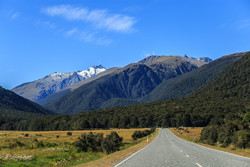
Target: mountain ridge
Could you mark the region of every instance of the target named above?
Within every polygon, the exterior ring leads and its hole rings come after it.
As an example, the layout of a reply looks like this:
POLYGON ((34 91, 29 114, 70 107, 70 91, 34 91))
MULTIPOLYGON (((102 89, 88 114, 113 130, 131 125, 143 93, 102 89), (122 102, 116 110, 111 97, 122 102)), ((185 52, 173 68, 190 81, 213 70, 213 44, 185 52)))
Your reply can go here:
POLYGON ((102 65, 98 65, 100 66, 93 66, 88 69, 84 70, 80 70, 72 72, 62 73, 55 72, 40 79, 22 84, 12 89, 14 92, 22 96, 35 102, 38 102, 46 97, 51 94, 57 91, 74 84, 86 79, 94 76, 106 70, 102 65))
POLYGON ((132 63, 126 66, 115 71, 115 72, 91 82, 76 89, 72 92, 61 97, 47 104, 46 103, 46 107, 55 112, 65 113, 69 114, 73 114, 82 111, 91 110, 99 108, 104 102, 112 98, 120 98, 135 99, 143 96, 149 93, 158 85, 165 79, 169 79, 175 77, 179 75, 193 70, 201 66, 206 63, 202 61, 188 61, 187 62, 188 58, 184 58, 180 56, 162 56, 153 62, 137 63, 132 63), (75 102, 78 105, 74 105, 75 102))

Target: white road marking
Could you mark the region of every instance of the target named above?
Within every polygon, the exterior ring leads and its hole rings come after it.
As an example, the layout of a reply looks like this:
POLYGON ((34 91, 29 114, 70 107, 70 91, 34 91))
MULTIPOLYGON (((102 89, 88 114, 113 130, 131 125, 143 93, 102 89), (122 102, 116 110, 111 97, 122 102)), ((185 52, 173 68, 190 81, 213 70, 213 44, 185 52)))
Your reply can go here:
POLYGON ((199 166, 197 167, 203 167, 198 163, 195 164, 199 166))
POLYGON ((186 155, 186 157, 189 157, 189 155, 186 155))
POLYGON ((181 149, 180 152, 183 152, 181 149))
POLYGON ((148 144, 149 145, 145 145, 147 146, 138 151, 134 153, 128 157, 118 164, 113 167, 117 167, 132 157, 136 154, 143 150, 148 146, 150 145, 148 144))
POLYGON ((114 166, 114 167, 118 167, 119 166, 126 161, 138 153, 143 150, 147 147, 152 143, 153 143, 153 142, 157 137, 158 139, 158 137, 162 131, 160 131, 156 138, 150 143, 140 150, 134 153, 119 163, 115 165, 114 166))

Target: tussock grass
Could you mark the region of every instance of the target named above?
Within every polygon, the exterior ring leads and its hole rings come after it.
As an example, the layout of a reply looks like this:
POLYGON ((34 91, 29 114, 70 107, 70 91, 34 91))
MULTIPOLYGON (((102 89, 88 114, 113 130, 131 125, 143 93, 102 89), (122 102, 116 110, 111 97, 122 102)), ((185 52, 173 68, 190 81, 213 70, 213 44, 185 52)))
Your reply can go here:
POLYGON ((77 152, 77 149, 72 145, 77 139, 81 134, 90 132, 97 133, 103 133, 105 137, 106 135, 111 133, 111 131, 116 131, 123 139, 123 143, 126 143, 120 148, 123 150, 127 148, 137 144, 143 140, 137 141, 133 141, 132 136, 133 132, 139 130, 145 130, 149 128, 145 128, 143 129, 121 129, 99 130, 93 130, 71 131, 0 131, 0 154, 2 158, 0 156, 0 166, 70 166, 84 163, 102 158, 108 156, 104 153, 100 152, 99 153, 87 152, 77 152), (27 157, 31 156, 32 158, 23 161, 17 158, 15 159, 3 159, 7 156, 12 157, 21 157, 19 156, 27 157), (67 135, 68 132, 72 132, 71 136, 67 135))

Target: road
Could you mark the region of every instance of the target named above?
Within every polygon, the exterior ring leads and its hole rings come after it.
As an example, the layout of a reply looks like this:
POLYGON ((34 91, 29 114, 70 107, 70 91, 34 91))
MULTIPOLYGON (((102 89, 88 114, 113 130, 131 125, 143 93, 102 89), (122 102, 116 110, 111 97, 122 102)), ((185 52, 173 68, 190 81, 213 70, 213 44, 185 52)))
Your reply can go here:
POLYGON ((250 167, 250 158, 248 158, 229 153, 224 152, 217 150, 205 147, 191 142, 186 141, 175 136, 170 130, 166 129, 162 129, 156 139, 147 146, 141 150, 132 155, 117 163, 114 167, 250 167))

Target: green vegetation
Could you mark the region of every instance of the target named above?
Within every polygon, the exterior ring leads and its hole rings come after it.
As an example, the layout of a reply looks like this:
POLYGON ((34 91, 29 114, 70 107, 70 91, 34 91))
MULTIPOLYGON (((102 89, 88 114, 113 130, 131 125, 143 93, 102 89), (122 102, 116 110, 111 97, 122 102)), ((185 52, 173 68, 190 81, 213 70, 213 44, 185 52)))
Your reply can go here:
POLYGON ((45 116, 32 120, 25 120, 9 123, 5 122, 1 123, 1 129, 7 129, 10 127, 17 130, 27 130, 31 131, 44 130, 78 130, 96 128, 106 129, 111 128, 116 128, 157 127, 175 127, 184 126, 188 127, 192 126, 201 127, 205 127, 201 134, 202 141, 209 144, 220 143, 225 147, 231 144, 235 145, 236 147, 249 148, 250 134, 250 103, 250 53, 248 53, 229 66, 209 83, 197 90, 187 97, 178 99, 154 102, 123 107, 111 108, 85 112, 74 115, 59 115, 45 116))
POLYGON ((9 132, 3 131, 0 132, 0 166, 67 166, 71 166, 87 162, 98 159, 105 156, 110 153, 127 148, 139 143, 146 139, 142 139, 138 141, 133 141, 130 134, 139 129, 116 129, 115 131, 105 130, 96 130, 86 134, 90 131, 73 131, 72 136, 68 136, 65 131, 41 132, 38 134, 37 132, 33 132, 25 133, 27 132, 7 131, 9 132), (60 134, 61 138, 57 138, 58 134, 60 134), (29 136, 24 136, 29 133, 29 136), (124 143, 122 142, 124 138, 124 143))
POLYGON ((72 132, 67 132, 67 136, 72 136, 72 132))
POLYGON ((46 115, 53 114, 53 113, 44 108, 37 104, 18 95, 11 91, 5 89, 0 86, 0 129, 11 130, 15 130, 13 129, 17 128, 12 125, 22 120, 28 120, 42 116, 46 115))
POLYGON ((155 128, 151 128, 150 130, 139 131, 135 131, 132 136, 133 140, 138 140, 136 139, 142 138, 149 135, 155 131, 155 128))
POLYGON ((78 149, 78 151, 89 152, 87 151, 96 152, 104 152, 108 154, 120 150, 118 149, 122 146, 122 142, 123 138, 118 135, 117 132, 113 131, 108 135, 107 134, 106 138, 103 137, 103 133, 97 133, 96 135, 91 132, 87 135, 88 134, 82 134, 74 144, 78 149))
POLYGON ((131 99, 140 98, 148 94, 157 86, 163 81, 191 71, 197 69, 197 63, 202 64, 202 62, 190 62, 186 61, 183 57, 177 56, 166 56, 159 59, 155 62, 149 63, 134 63, 127 66, 118 71, 104 76, 93 81, 83 85, 72 92, 60 98, 53 101, 46 105, 46 108, 57 113, 64 114, 74 114, 85 111, 89 110, 93 110, 105 107, 124 105, 124 100, 118 104, 116 100, 120 98, 127 99, 125 105, 128 103, 135 104, 131 99))
POLYGON ((213 61, 213 62, 204 65, 197 69, 168 80, 165 80, 159 85, 148 95, 140 99, 139 100, 140 103, 144 102, 156 101, 170 99, 181 98, 186 96, 190 94, 202 86, 208 83, 224 70, 224 69, 244 55, 246 53, 235 53, 237 54, 228 55, 213 61))
POLYGON ((42 117, 35 120, 29 120, 18 122, 13 125, 18 130, 71 130, 95 128, 122 128, 145 127, 154 127, 158 126, 163 127, 170 127, 189 126, 204 127, 209 125, 202 134, 202 139, 206 142, 213 143, 219 140, 226 144, 230 143, 234 144, 236 140, 242 140, 242 142, 237 144, 240 146, 243 142, 243 146, 248 146, 244 143, 245 139, 248 140, 249 124, 249 114, 246 114, 250 108, 249 104, 250 98, 250 76, 249 72, 250 66, 250 52, 240 59, 227 68, 213 80, 193 93, 189 96, 185 98, 158 102, 154 102, 123 107, 104 109, 94 111, 90 111, 73 115, 58 115, 42 117), (226 130, 219 130, 220 128, 224 129, 224 127, 228 127, 228 129, 234 129, 233 132, 226 130), (238 139, 225 138, 228 136, 233 136, 238 139), (208 136, 212 136, 209 140, 208 136), (216 134, 221 137, 216 137, 216 134), (238 126, 234 128, 235 124, 238 126))

